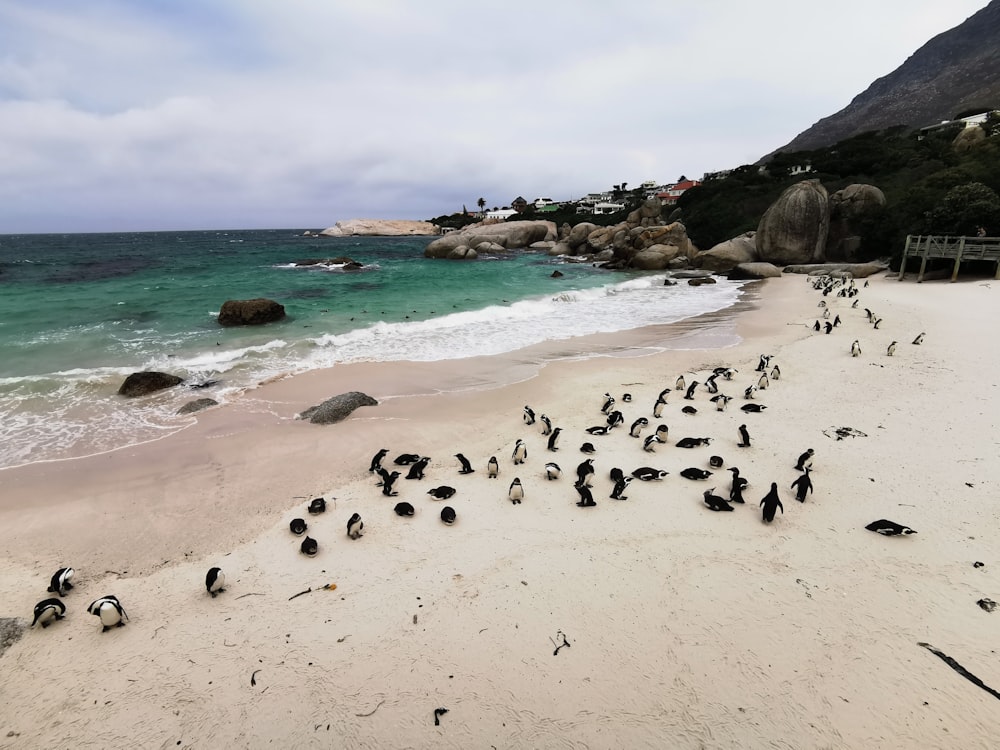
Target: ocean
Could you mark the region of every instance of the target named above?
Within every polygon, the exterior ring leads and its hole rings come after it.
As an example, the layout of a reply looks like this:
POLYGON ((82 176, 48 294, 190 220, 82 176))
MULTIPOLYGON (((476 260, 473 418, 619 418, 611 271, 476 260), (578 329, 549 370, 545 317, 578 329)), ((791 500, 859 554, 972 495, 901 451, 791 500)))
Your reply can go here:
POLYGON ((706 286, 664 286, 665 273, 612 272, 538 252, 518 251, 462 262, 424 259, 427 238, 314 238, 295 230, 243 230, 49 235, 0 235, 0 468, 102 452, 153 439, 181 429, 196 417, 175 415, 182 403, 206 395, 224 404, 269 379, 352 362, 429 361, 505 353, 543 342, 670 323, 730 307, 739 300, 741 283, 725 281, 706 286), (222 328, 215 319, 224 300, 271 298, 286 306, 287 319, 264 327, 222 328), (127 374, 155 369, 184 377, 184 385, 153 397, 128 401, 116 393, 127 374), (345 256, 362 264, 360 271, 321 261, 345 256))

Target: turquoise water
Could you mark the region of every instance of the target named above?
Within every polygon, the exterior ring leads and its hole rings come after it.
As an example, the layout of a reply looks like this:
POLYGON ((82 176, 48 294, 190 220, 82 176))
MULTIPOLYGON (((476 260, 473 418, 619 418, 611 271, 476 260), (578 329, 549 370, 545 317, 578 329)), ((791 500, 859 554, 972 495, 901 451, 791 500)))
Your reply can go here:
POLYGON ((670 322, 733 305, 739 296, 739 284, 724 281, 711 287, 663 286, 663 274, 613 273, 538 252, 518 251, 464 263, 423 258, 428 238, 310 238, 292 230, 0 236, 0 467, 114 448, 178 428, 177 406, 198 395, 224 401, 267 378, 350 362, 449 359, 511 351, 544 341, 670 322), (215 318, 224 300, 269 297, 285 305, 288 317, 281 322, 254 328, 221 328, 215 318), (186 385, 218 382, 197 392, 184 387, 146 400, 125 402, 115 392, 128 373, 151 368, 185 377, 186 385), (295 265, 344 255, 364 265, 353 272, 331 264, 295 265))

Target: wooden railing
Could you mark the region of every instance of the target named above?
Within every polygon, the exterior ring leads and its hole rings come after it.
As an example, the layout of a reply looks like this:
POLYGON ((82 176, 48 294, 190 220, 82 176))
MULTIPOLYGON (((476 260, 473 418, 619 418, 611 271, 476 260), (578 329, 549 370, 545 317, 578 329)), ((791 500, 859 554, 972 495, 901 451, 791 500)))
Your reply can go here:
POLYGON ((957 280, 960 263, 964 261, 983 260, 997 263, 996 278, 1000 280, 1000 237, 932 236, 934 235, 920 236, 908 235, 906 239, 898 279, 902 281, 906 268, 907 257, 920 257, 921 261, 916 282, 922 282, 928 259, 945 258, 954 259, 951 281, 957 280))

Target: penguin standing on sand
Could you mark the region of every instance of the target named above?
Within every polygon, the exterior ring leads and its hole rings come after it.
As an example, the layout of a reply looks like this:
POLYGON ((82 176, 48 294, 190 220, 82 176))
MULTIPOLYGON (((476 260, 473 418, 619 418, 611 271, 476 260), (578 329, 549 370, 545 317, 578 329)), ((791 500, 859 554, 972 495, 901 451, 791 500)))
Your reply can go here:
POLYGON ((123 627, 129 618, 115 595, 107 595, 96 600, 88 606, 87 611, 91 614, 99 617, 102 624, 102 633, 110 629, 112 626, 123 627))
POLYGON ((381 462, 388 453, 388 449, 381 449, 372 458, 369 470, 370 473, 374 473, 382 468, 381 462))
POLYGON ((71 580, 75 574, 74 568, 68 567, 66 568, 61 568, 55 572, 51 578, 47 591, 51 593, 56 593, 59 597, 63 597, 68 591, 74 589, 71 580))
POLYGON ((214 598, 220 593, 224 592, 226 579, 224 572, 219 567, 212 567, 207 571, 205 582, 206 589, 210 595, 214 598))
POLYGON ((661 401, 665 404, 667 400, 668 395, 672 390, 670 387, 665 388, 658 394, 657 401, 661 401))
POLYGON ((718 386, 716 383, 717 374, 713 374, 707 378, 705 382, 705 386, 709 393, 716 394, 719 390, 718 386))
POLYGON ((807 466, 803 473, 792 483, 791 488, 796 490, 796 501, 805 502, 807 492, 813 492, 813 487, 810 476, 810 470, 807 466))
POLYGON ((459 453, 454 456, 459 460, 461 467, 459 473, 462 474, 467 474, 474 473, 474 469, 472 468, 471 464, 468 460, 463 454, 459 453))
POLYGON ((552 432, 552 427, 551 420, 544 414, 539 415, 539 420, 542 425, 541 434, 544 436, 549 436, 552 432))
POLYGON ((559 465, 553 462, 548 462, 545 467, 546 477, 547 480, 556 480, 560 478, 561 472, 559 465))
POLYGON ((748 400, 753 399, 756 392, 758 388, 756 385, 750 385, 745 389, 744 394, 744 398, 748 400))
POLYGON ((624 476, 616 482, 610 495, 611 499, 626 501, 627 497, 622 495, 632 480, 632 477, 624 477, 624 476))
POLYGON ((382 480, 380 483, 382 487, 382 494, 386 496, 393 496, 399 494, 392 489, 395 481, 400 476, 400 472, 396 471, 391 472, 391 473, 381 468, 380 473, 382 480))
POLYGON ((818 319, 817 319, 813 327, 813 330, 817 332, 821 330, 821 325, 818 319))
POLYGON ((430 460, 430 457, 421 457, 418 461, 412 464, 407 474, 406 479, 411 479, 424 480, 424 472, 430 460))
POLYGON ((658 399, 655 403, 653 409, 653 414, 654 418, 660 418, 662 415, 663 408, 666 404, 666 401, 662 399, 658 399))
POLYGON ((747 428, 745 424, 741 424, 738 429, 740 437, 740 441, 737 445, 740 447, 750 447, 751 444, 749 434, 747 428))
POLYGON ((535 415, 534 411, 529 407, 531 406, 525 405, 523 413, 523 420, 526 425, 531 425, 535 423, 535 415))
POLYGON ((828 321, 824 324, 825 326, 825 333, 829 335, 832 331, 834 326, 828 321))
POLYGON ((776 483, 772 482, 770 492, 759 502, 762 509, 762 517, 764 522, 769 523, 773 521, 775 517, 776 510, 780 509, 783 515, 783 507, 779 497, 776 483))
POLYGON ((915 338, 912 342, 912 344, 917 345, 921 345, 925 336, 925 332, 920 332, 915 338))
POLYGON ((717 411, 725 411, 728 404, 733 398, 724 394, 718 394, 711 399, 711 401, 715 402, 717 411))
POLYGON ((668 426, 665 424, 660 424, 657 428, 655 434, 656 438, 662 443, 666 443, 668 438, 668 426))
POLYGON ((769 381, 768 377, 766 373, 762 373, 758 380, 757 386, 759 390, 766 390, 769 386, 769 381))
POLYGON ((605 398, 601 410, 604 414, 608 414, 613 408, 615 404, 615 400, 613 396, 609 393, 604 393, 605 398))
POLYGON ((643 446, 643 450, 646 452, 654 452, 657 445, 663 442, 658 438, 656 434, 653 434, 644 439, 643 446))
POLYGON ((66 607, 60 599, 50 598, 39 602, 33 607, 34 618, 30 626, 33 627, 37 624, 41 624, 42 628, 46 628, 55 620, 63 619, 66 607))
POLYGON ((487 468, 488 474, 488 478, 497 478, 499 470, 499 465, 496 457, 492 456, 488 462, 487 468))
POLYGON ((596 504, 588 485, 579 483, 574 486, 580 497, 580 499, 576 504, 581 507, 594 507, 596 504))
POLYGON ((742 504, 745 502, 742 493, 748 484, 748 480, 740 476, 739 467, 732 467, 728 470, 732 472, 733 476, 730 492, 730 502, 742 504))
POLYGON ((776 363, 772 369, 770 376, 771 380, 779 380, 781 375, 779 366, 776 363))
POLYGON ((624 417, 621 411, 615 410, 608 414, 607 421, 606 419, 609 430, 624 424, 624 417))
POLYGON ((346 526, 347 534, 352 540, 356 540, 362 536, 364 527, 360 514, 354 513, 348 521, 346 526))
POLYGON ((562 429, 557 427, 558 428, 554 428, 549 436, 547 443, 547 450, 554 452, 558 450, 557 443, 559 439, 562 429))
POLYGON ((695 390, 699 383, 698 381, 693 381, 687 389, 685 394, 684 399, 689 400, 693 400, 695 390))
POLYGON ((523 439, 517 439, 512 455, 514 465, 523 464, 527 456, 527 449, 523 439))
POLYGON ((759 362, 755 370, 759 372, 764 372, 768 366, 769 362, 773 355, 767 355, 761 354, 759 362))
POLYGON ((856 357, 860 356, 861 352, 861 348, 858 340, 854 340, 851 346, 851 356, 856 357))
POLYGON ((641 436, 641 432, 644 427, 648 426, 649 421, 646 417, 641 417, 631 424, 629 435, 634 438, 638 438, 641 436))
POLYGON ((888 345, 886 354, 889 356, 893 356, 896 348, 897 343, 898 342, 894 340, 888 345))
POLYGON ((524 496, 523 487, 519 478, 514 478, 509 488, 508 497, 513 505, 521 504, 524 496))
POLYGON ((583 485, 590 486, 592 482, 594 474, 593 459, 587 459, 580 464, 579 464, 576 471, 577 475, 577 485, 583 485))
POLYGON ((794 469, 804 472, 807 467, 811 467, 814 453, 814 449, 808 448, 806 452, 802 453, 798 458, 794 469))

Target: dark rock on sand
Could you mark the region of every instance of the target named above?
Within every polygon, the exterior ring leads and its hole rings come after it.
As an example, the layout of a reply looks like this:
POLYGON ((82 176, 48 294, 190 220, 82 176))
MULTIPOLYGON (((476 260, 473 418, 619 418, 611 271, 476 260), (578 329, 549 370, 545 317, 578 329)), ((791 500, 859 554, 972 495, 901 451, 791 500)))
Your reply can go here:
POLYGON ((196 412, 212 406, 218 405, 217 401, 211 398, 202 398, 187 402, 178 409, 176 413, 180 415, 188 414, 196 412))
POLYGON ((378 405, 378 401, 362 392, 353 391, 335 396, 325 401, 321 404, 310 408, 299 414, 299 419, 306 419, 316 424, 326 424, 338 422, 350 415, 357 408, 363 406, 373 406, 378 405))
POLYGON ((153 371, 144 371, 130 374, 119 388, 118 394, 128 398, 138 397, 175 386, 183 382, 182 378, 170 374, 153 371))
POLYGON ((280 320, 285 317, 285 310, 284 306, 272 300, 264 298, 258 298, 249 300, 228 300, 222 305, 218 317, 218 323, 223 326, 260 325, 280 320))

